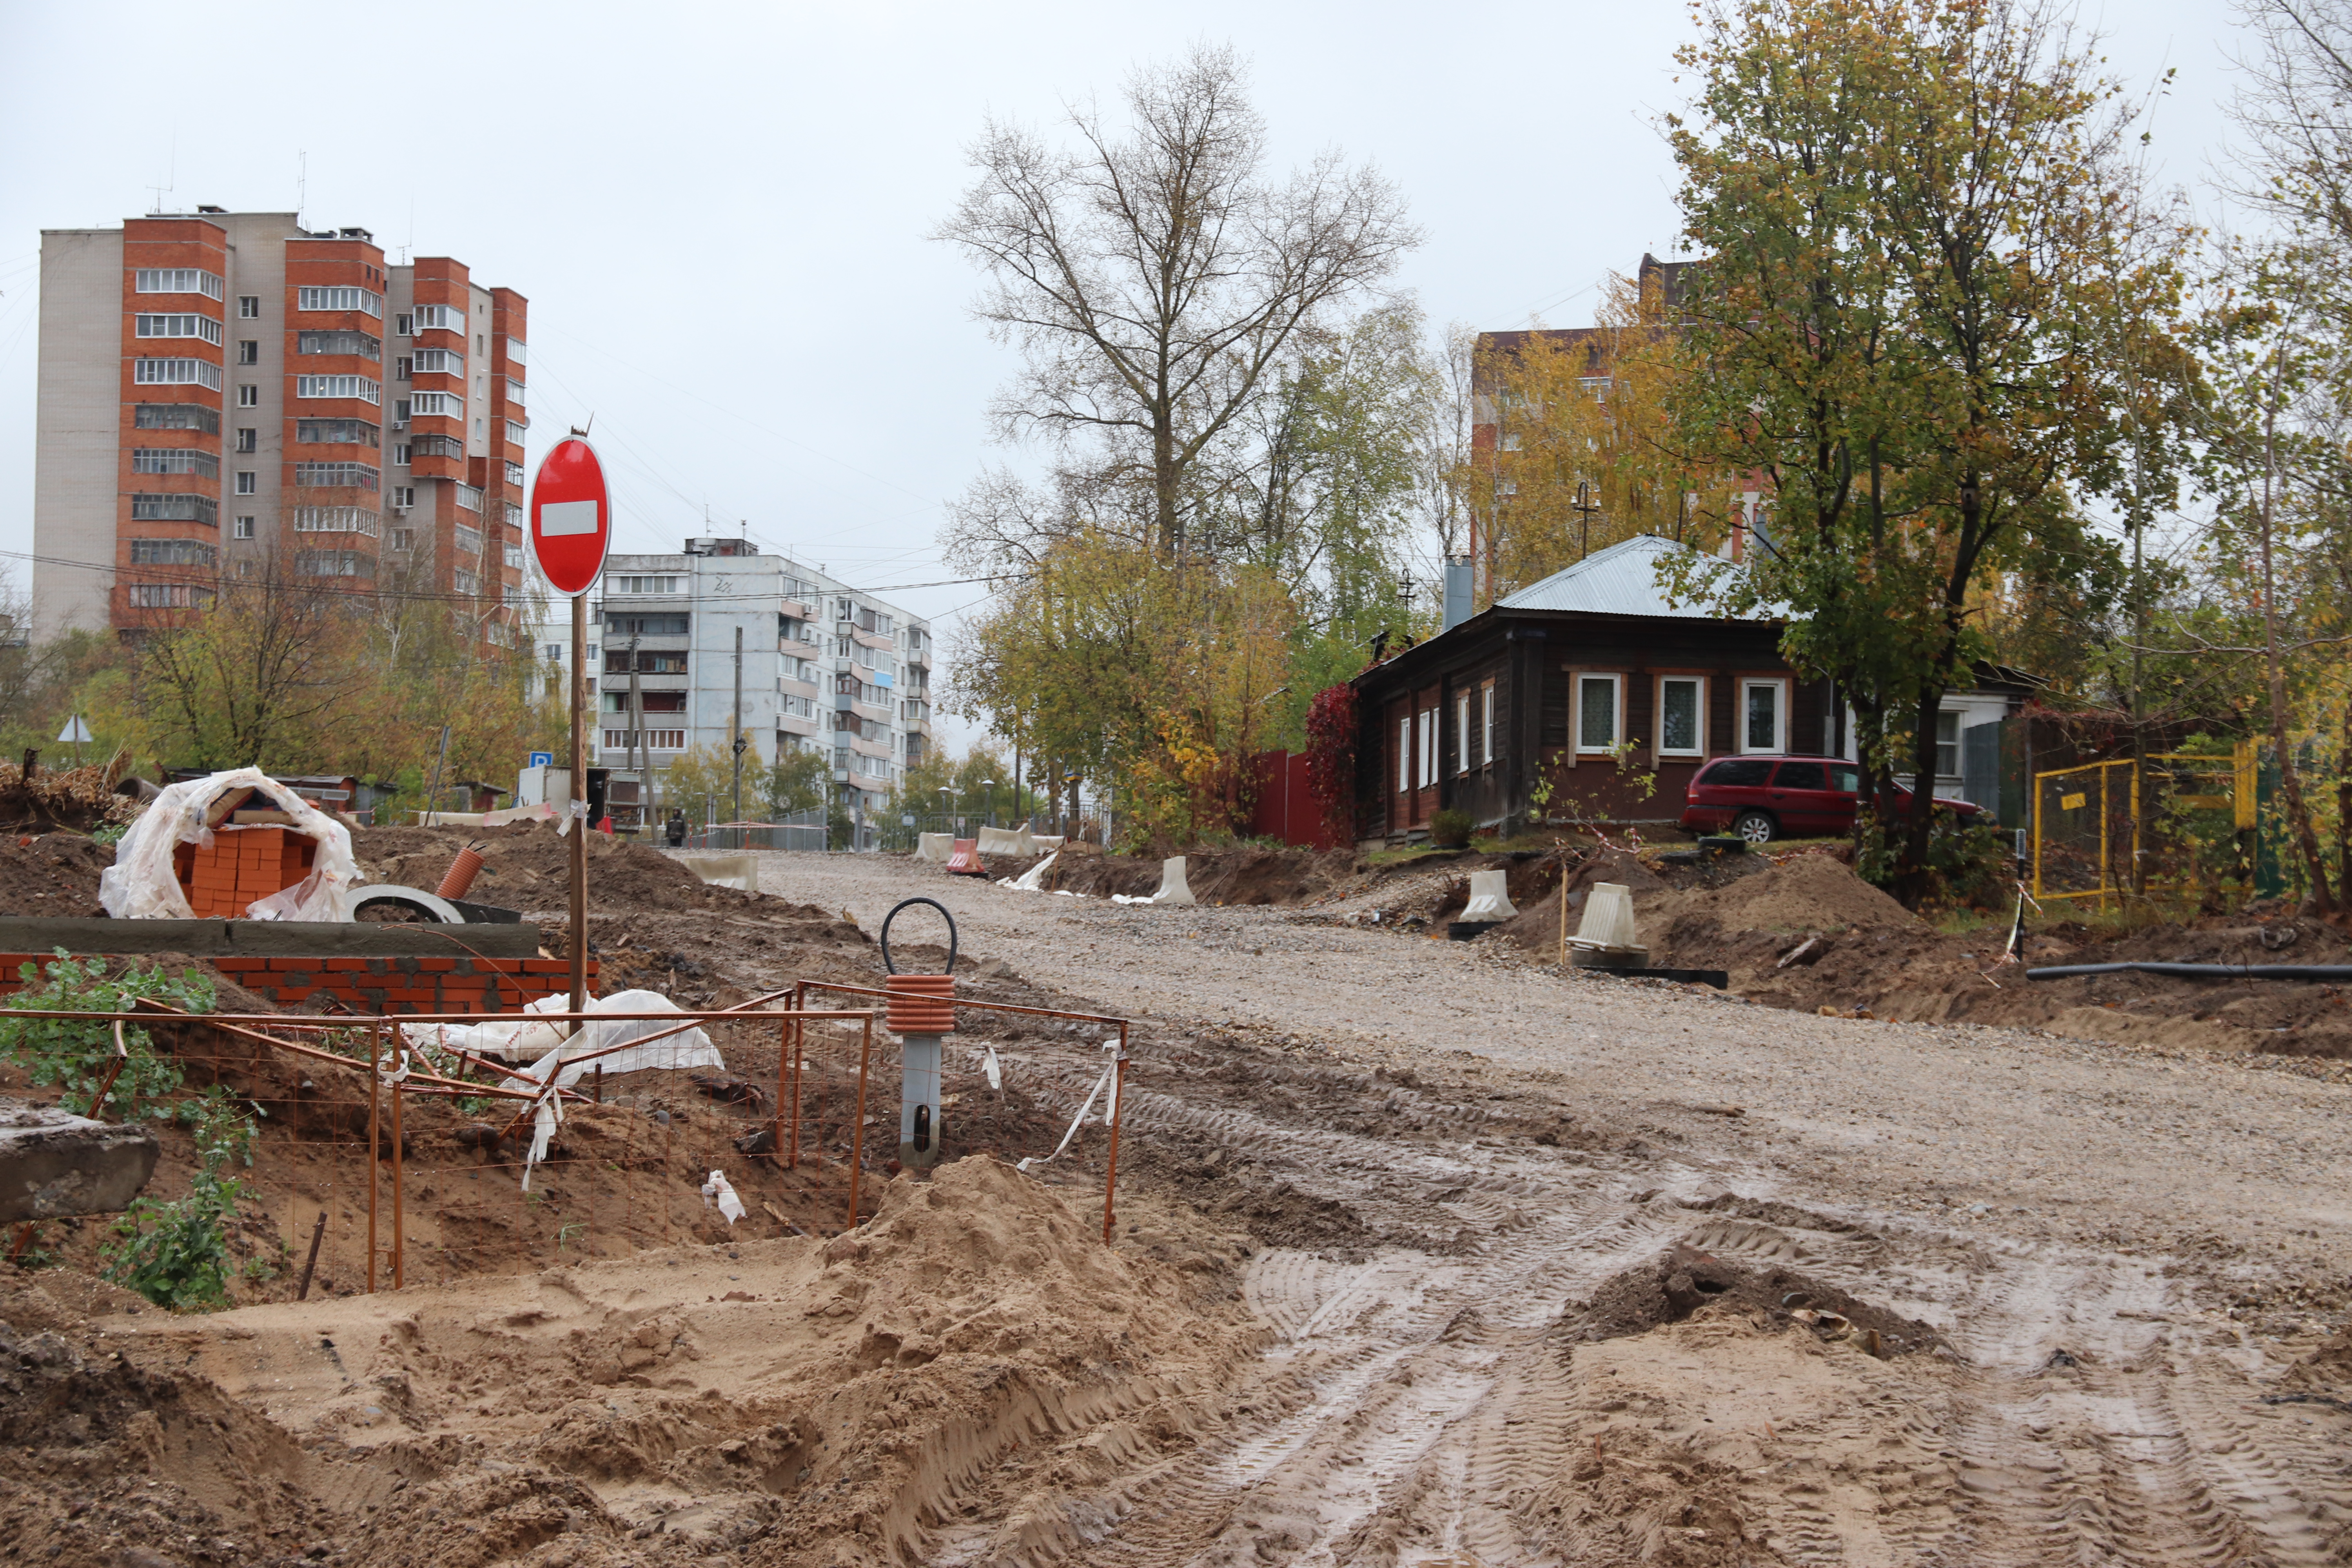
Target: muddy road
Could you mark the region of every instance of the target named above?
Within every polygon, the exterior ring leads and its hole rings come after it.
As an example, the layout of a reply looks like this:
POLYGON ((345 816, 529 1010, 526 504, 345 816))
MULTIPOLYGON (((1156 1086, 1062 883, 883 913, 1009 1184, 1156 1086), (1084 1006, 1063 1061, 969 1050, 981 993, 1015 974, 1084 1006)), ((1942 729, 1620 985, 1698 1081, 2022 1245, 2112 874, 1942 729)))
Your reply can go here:
MULTIPOLYGON (((963 883, 908 861, 767 856, 762 890, 849 912, 869 931, 896 900, 920 891, 955 910, 968 951, 1140 1020, 1129 1110, 1139 1188, 1218 1186, 1263 1242, 1242 1279, 1265 1337, 1184 1442, 1139 1442, 1089 1482, 1041 1491, 1015 1463, 970 1485, 936 1539, 937 1561, 1132 1563, 2336 1563, 2352 1558, 2352 1357, 2340 1340, 2352 1262, 2345 1086, 2309 1063, 2168 1053, 1991 1030, 1803 1016, 1676 988, 1556 974, 1474 945, 1396 936, 1358 923, 1384 896, 1309 910, 1126 908, 963 883)), ((1013 1071, 1076 1098, 1088 1077, 1076 1054, 1011 1050, 1013 1071)))

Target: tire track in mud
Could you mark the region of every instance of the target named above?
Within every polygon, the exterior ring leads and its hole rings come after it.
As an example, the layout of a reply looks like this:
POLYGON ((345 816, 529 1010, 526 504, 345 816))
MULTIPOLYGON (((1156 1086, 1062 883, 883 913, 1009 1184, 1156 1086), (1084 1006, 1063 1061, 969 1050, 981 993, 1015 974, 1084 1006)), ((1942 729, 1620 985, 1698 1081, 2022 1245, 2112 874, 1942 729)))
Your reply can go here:
MULTIPOLYGON (((1792 1268, 1853 1295, 1913 1310, 1933 1302, 1952 1350, 1895 1364, 1848 1353, 1839 1364, 1851 1384, 1832 1414, 1783 1433, 1736 1484, 1748 1538, 1791 1563, 1903 1562, 1965 1568, 2344 1563, 2352 1535, 2352 1490, 2339 1452, 2352 1419, 2323 1405, 2263 1406, 2257 1366, 2173 1345, 2162 1329, 2176 1291, 2148 1260, 1935 1231, 1850 1207, 1817 1212, 1769 1201, 1771 1180, 1652 1158, 1639 1168, 1482 1137, 1486 1111, 1313 1068, 1234 1071, 1129 1092, 1129 1126, 1244 1152, 1301 1192, 1347 1204, 1381 1240, 1357 1263, 1277 1247, 1260 1253, 1244 1275, 1244 1300, 1275 1335, 1223 1420, 1192 1449, 1063 1501, 1072 1525, 1009 1561, 1078 1560, 1124 1568, 1203 1568, 1228 1563, 1545 1564, 1637 1560, 1657 1540, 1657 1521, 1562 1517, 1561 1486, 1605 1433, 1636 1433, 1581 1381, 1559 1330, 1570 1302, 1677 1240, 1746 1267, 1792 1268), (1257 1080, 1302 1093, 1368 1098, 1447 1134, 1408 1142, 1299 1125, 1252 1101, 1257 1080), (1413 1242, 1458 1237, 1444 1253, 1413 1242)), ((1688 1411, 1656 1420, 1672 1443, 1696 1441, 1688 1411)), ((1055 1093, 1082 1098, 1087 1075, 1048 1071, 1055 1093)))

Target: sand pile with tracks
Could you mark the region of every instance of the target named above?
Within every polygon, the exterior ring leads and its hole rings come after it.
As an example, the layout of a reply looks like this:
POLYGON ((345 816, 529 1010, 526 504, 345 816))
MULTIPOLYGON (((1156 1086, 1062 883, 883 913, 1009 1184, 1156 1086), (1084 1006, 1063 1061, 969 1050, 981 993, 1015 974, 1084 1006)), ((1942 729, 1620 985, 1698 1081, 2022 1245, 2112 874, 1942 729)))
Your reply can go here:
POLYGON ((96 1370, 9 1406, 11 1440, 57 1456, 37 1489, 10 1488, 0 1507, 33 1561, 51 1546, 141 1546, 177 1562, 284 1559, 322 1543, 338 1563, 457 1568, 516 1557, 562 1535, 569 1563, 685 1562, 715 1552, 755 1563, 922 1561, 932 1531, 985 1497, 1011 1551, 1043 1528, 1018 1500, 1194 1439, 1211 1394, 1255 1349, 1230 1282, 1247 1244, 1137 1205, 1155 1238, 1149 1260, 1104 1247, 1098 1220, 1011 1167, 977 1156, 888 1186, 877 1218, 845 1236, 675 1248, 530 1275, 175 1320, 110 1292, 43 1352, 96 1370), (103 1538, 79 1525, 115 1493, 154 1496, 149 1479, 195 1494, 198 1477, 165 1474, 174 1432, 190 1426, 227 1441, 194 1546, 167 1509, 113 1509, 103 1538))

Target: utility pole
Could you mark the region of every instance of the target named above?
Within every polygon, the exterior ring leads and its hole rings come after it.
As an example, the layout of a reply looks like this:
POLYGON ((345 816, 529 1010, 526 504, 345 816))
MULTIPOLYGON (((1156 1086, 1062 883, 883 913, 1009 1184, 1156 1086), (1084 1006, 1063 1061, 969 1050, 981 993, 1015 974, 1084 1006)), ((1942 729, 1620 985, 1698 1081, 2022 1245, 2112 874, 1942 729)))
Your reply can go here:
POLYGON ((650 742, 644 732, 644 717, 638 651, 642 634, 632 637, 629 647, 630 687, 629 690, 630 720, 632 727, 628 763, 637 781, 639 827, 649 828, 647 776, 650 762, 650 742), (639 760, 639 745, 645 746, 643 764, 639 760))
POLYGON ((743 629, 739 620, 734 631, 734 676, 732 721, 732 772, 733 821, 739 824, 742 821, 741 789, 742 761, 747 743, 743 736, 742 715, 743 629))

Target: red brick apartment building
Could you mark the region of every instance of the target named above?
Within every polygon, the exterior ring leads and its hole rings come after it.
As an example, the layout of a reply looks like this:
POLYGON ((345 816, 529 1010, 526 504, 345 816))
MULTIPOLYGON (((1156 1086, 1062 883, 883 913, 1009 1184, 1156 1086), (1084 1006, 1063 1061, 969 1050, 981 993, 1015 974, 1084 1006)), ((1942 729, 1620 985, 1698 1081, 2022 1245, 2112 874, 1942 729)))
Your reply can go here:
POLYGON ((201 599, 207 584, 258 574, 271 559, 295 575, 461 595, 492 605, 520 597, 525 495, 527 300, 516 290, 477 285, 463 262, 435 256, 392 267, 367 229, 304 230, 292 214, 237 214, 200 206, 195 213, 130 218, 120 228, 44 230, 41 256, 34 610, 37 636, 79 627, 135 630, 201 599))

